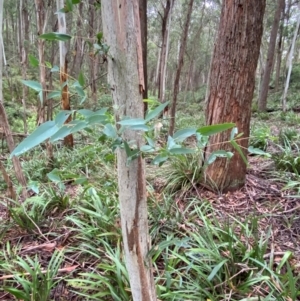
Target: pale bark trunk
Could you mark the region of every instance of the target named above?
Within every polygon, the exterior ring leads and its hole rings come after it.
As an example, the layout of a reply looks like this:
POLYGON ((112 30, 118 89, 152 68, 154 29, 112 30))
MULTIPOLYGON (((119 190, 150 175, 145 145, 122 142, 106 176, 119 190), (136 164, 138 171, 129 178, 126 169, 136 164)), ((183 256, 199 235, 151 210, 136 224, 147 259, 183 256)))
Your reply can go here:
POLYGON ((174 4, 174 0, 167 0, 166 5, 166 7, 164 7, 164 15, 162 19, 162 42, 160 58, 159 74, 158 93, 158 97, 160 102, 165 102, 165 91, 166 79, 167 65, 169 46, 169 38, 171 22, 171 17, 172 9, 174 4))
POLYGON ((186 21, 184 25, 184 29, 182 33, 179 50, 178 64, 175 77, 173 93, 173 99, 170 112, 170 121, 169 132, 169 136, 173 136, 174 132, 175 124, 175 117, 177 101, 177 97, 179 92, 179 87, 181 71, 184 61, 183 62, 186 46, 188 33, 190 22, 194 0, 190 0, 188 6, 187 14, 186 17, 186 21))
MULTIPOLYGON (((5 109, 3 103, 3 87, 2 83, 3 63, 3 54, 4 50, 1 42, 3 41, 2 29, 3 17, 3 0, 0 0, 0 124, 3 128, 7 142, 8 147, 10 152, 12 152, 15 146, 11 130, 8 121, 5 109)), ((17 179, 22 187, 22 196, 24 200, 28 197, 26 187, 27 185, 25 177, 22 170, 21 164, 18 157, 13 156, 12 160, 16 176, 17 179)), ((14 190, 11 188, 12 197, 15 197, 14 190)), ((2 167, 3 176, 7 179, 5 172, 2 167)))
MULTIPOLYGON (((235 123, 239 133, 243 133, 244 138, 238 142, 245 155, 247 154, 249 132, 250 132, 251 105, 255 84, 255 73, 258 60, 263 29, 263 17, 266 3, 265 0, 258 0, 246 1, 234 0, 232 1, 223 1, 222 11, 217 40, 216 40, 213 58, 211 67, 210 84, 206 114, 206 121, 207 125, 231 122, 235 123)), ((230 160, 223 158, 218 158, 206 168, 205 175, 206 184, 215 190, 219 191, 234 190, 238 189, 244 185, 246 176, 246 164, 238 152, 234 150, 228 141, 230 140, 230 130, 211 136, 205 154, 206 159, 212 153, 217 150, 222 149, 233 152, 234 156, 230 160)))
MULTIPOLYGON (((66 43, 62 41, 59 41, 60 68, 60 82, 62 89, 62 94, 61 105, 63 110, 69 110, 71 109, 70 105, 70 101, 68 88, 67 81, 68 77, 67 62, 67 50, 66 43)), ((66 22, 65 13, 59 13, 57 14, 58 18, 58 29, 59 33, 64 34, 66 34, 66 22)), ((73 142, 73 135, 71 134, 64 138, 64 145, 65 145, 72 148, 74 143, 73 142)), ((57 0, 57 9, 58 11, 64 7, 64 0, 57 0)), ((69 116, 65 123, 69 123, 72 119, 72 118, 71 114, 69 116)))
POLYGON ((266 111, 267 107, 267 98, 269 89, 269 85, 273 63, 276 43, 276 40, 279 27, 281 13, 283 8, 285 4, 285 0, 278 0, 277 6, 271 31, 269 44, 267 58, 263 77, 261 87, 258 104, 258 107, 259 111, 266 111))
MULTIPOLYGON (((118 110, 116 114, 116 121, 125 116, 129 116, 133 118, 143 118, 143 105, 142 101, 144 84, 141 35, 140 34, 139 5, 138 0, 121 0, 117 1, 103 0, 102 5, 103 30, 105 39, 110 48, 110 56, 108 60, 108 81, 112 91, 113 100, 118 110)), ((133 299, 135 301, 156 301, 156 296, 153 277, 151 269, 151 259, 147 256, 150 246, 150 241, 147 217, 147 206, 145 172, 144 160, 141 156, 127 165, 127 156, 124 150, 120 148, 117 152, 118 180, 122 231, 126 265, 128 271, 133 299)), ((142 132, 126 130, 122 136, 125 141, 134 141, 138 148, 144 143, 142 132)))
MULTIPOLYGON (((292 69, 293 58, 295 46, 296 41, 299 29, 300 23, 300 13, 299 13, 295 30, 292 42, 291 47, 289 54, 287 63, 288 69, 285 85, 283 94, 282 99, 282 108, 283 112, 285 112, 287 108, 286 104, 286 100, 289 87, 290 78, 292 69)), ((299 2, 298 6, 299 12, 300 10, 300 4, 299 2)))

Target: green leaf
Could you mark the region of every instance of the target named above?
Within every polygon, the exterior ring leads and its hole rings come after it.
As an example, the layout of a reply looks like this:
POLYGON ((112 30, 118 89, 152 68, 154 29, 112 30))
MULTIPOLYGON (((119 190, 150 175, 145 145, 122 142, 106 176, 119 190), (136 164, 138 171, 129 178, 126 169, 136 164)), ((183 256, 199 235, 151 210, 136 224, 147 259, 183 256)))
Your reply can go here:
POLYGON ((139 149, 143 152, 152 152, 156 150, 151 146, 149 145, 144 145, 139 149))
POLYGON ((138 130, 145 131, 143 132, 149 131, 149 127, 148 126, 143 124, 138 124, 140 125, 133 125, 129 127, 130 129, 134 130, 138 130))
POLYGON ((215 266, 210 274, 207 279, 209 281, 211 281, 219 271, 222 267, 228 260, 226 259, 224 260, 215 266))
POLYGON ((80 0, 72 0, 72 3, 75 4, 75 5, 80 3, 82 1, 80 0))
POLYGON ((175 148, 177 148, 181 147, 181 146, 175 143, 174 139, 170 136, 168 136, 167 147, 168 150, 175 148))
POLYGON ((51 67, 52 69, 52 64, 50 62, 46 61, 45 62, 46 67, 50 69, 51 67))
POLYGON ((59 171, 56 169, 52 170, 49 174, 48 172, 47 176, 49 179, 51 181, 55 183, 61 182, 62 181, 59 175, 59 171))
POLYGON ((157 165, 161 166, 168 158, 169 156, 165 154, 160 154, 154 158, 152 162, 153 165, 157 165))
POLYGON ((208 164, 212 164, 216 159, 216 158, 220 157, 221 158, 228 158, 228 159, 232 158, 233 154, 232 152, 228 152, 223 150, 219 150, 214 152, 209 156, 209 157, 207 161, 208 164))
POLYGON ((195 153, 195 150, 187 148, 177 147, 179 148, 173 148, 169 150, 169 153, 178 155, 179 154, 190 154, 195 153))
POLYGON ((148 113, 145 118, 145 121, 148 122, 159 115, 164 109, 164 108, 168 106, 169 102, 166 102, 160 105, 156 108, 148 113))
POLYGON ((19 155, 26 152, 49 138, 53 135, 58 131, 58 127, 56 125, 54 121, 47 121, 41 125, 31 134, 27 137, 15 148, 10 157, 19 155))
POLYGON ((188 129, 183 129, 179 130, 174 134, 173 139, 178 142, 182 142, 187 138, 191 136, 196 134, 196 129, 194 128, 186 128, 188 129))
POLYGON ((82 177, 77 179, 74 181, 74 184, 78 184, 81 185, 87 183, 88 181, 86 177, 82 177))
POLYGON ((248 165, 247 159, 244 154, 241 148, 237 143, 235 140, 231 140, 230 142, 232 145, 238 152, 241 156, 245 164, 248 165))
POLYGON ((65 137, 69 135, 71 131, 71 127, 67 126, 69 125, 65 125, 60 128, 59 129, 55 134, 51 136, 50 141, 50 142, 54 142, 64 138, 65 137))
POLYGON ((68 126, 72 127, 71 128, 70 134, 71 132, 71 134, 79 131, 86 128, 87 126, 88 128, 88 123, 86 121, 78 120, 74 120, 69 123, 68 122, 68 126))
POLYGON ((85 97, 86 96, 84 91, 82 87, 80 86, 76 86, 75 88, 77 92, 80 97, 85 97))
POLYGON ((63 125, 70 115, 71 115, 72 111, 64 110, 62 111, 60 111, 55 118, 55 123, 59 129, 62 125, 63 125))
POLYGON ((27 86, 33 89, 38 92, 42 91, 42 86, 39 82, 28 80, 21 80, 22 83, 27 86))
POLYGON ((115 139, 117 138, 117 133, 116 129, 113 125, 108 123, 109 124, 106 124, 103 130, 103 133, 110 138, 115 139))
POLYGON ((248 148, 248 152, 255 155, 262 155, 270 158, 271 156, 272 158, 271 154, 268 153, 258 148, 254 148, 253 146, 249 146, 248 148))
POLYGON ((28 55, 29 63, 30 63, 32 67, 36 67, 39 66, 39 61, 36 57, 31 54, 28 55))
POLYGON ((87 123, 90 125, 96 124, 100 124, 107 123, 107 116, 105 115, 93 115, 87 118, 87 123))
POLYGON ((55 40, 62 41, 69 41, 72 37, 72 36, 65 34, 54 32, 50 33, 46 33, 39 36, 39 38, 51 41, 55 40))
POLYGON ((236 125, 233 123, 225 123, 223 124, 218 124, 206 126, 200 127, 202 128, 197 129, 197 132, 204 136, 209 136, 225 131, 234 127, 236 125))
POLYGON ((141 125, 145 124, 145 120, 140 118, 135 119, 131 118, 133 119, 125 119, 118 122, 117 123, 121 125, 131 126, 136 125, 141 125))
POLYGON ((231 132, 230 136, 230 140, 233 140, 235 136, 238 132, 238 128, 236 127, 234 127, 231 132))
POLYGON ((54 92, 50 92, 47 96, 47 99, 56 98, 57 97, 61 98, 61 91, 52 91, 54 92))
POLYGON ((94 115, 94 111, 93 111, 86 109, 83 109, 79 110, 76 112, 86 117, 88 117, 94 115))
POLYGON ((8 292, 14 296, 19 300, 28 300, 27 294, 24 292, 15 288, 11 287, 4 287, 3 289, 8 292))
POLYGON ((79 84, 83 87, 85 85, 85 81, 82 71, 80 71, 78 79, 79 84))
POLYGON ((153 140, 150 138, 146 136, 147 137, 145 137, 149 145, 153 148, 155 148, 156 145, 155 144, 154 140, 153 140))

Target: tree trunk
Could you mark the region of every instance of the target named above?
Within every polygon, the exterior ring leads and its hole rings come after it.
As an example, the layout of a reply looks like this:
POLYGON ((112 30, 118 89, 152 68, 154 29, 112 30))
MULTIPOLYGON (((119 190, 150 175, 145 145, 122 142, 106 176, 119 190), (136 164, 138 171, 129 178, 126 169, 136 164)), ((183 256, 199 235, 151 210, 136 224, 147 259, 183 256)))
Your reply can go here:
POLYGON ((279 27, 281 13, 285 5, 285 0, 278 0, 277 6, 271 31, 269 44, 266 63, 263 77, 261 87, 258 104, 258 107, 259 111, 266 111, 267 107, 267 98, 269 89, 269 85, 274 57, 276 42, 277 35, 279 27))
MULTIPOLYGON (((144 82, 145 84, 143 94, 143 99, 148 99, 148 85, 147 64, 147 37, 148 33, 147 26, 147 0, 139 0, 139 12, 141 31, 142 50, 143 58, 144 82)), ((144 113, 145 115, 148 107, 148 103, 144 101, 144 113)))
POLYGON ((171 21, 171 14, 174 2, 174 0, 166 0, 166 5, 164 8, 164 14, 162 18, 162 42, 160 58, 159 70, 158 83, 158 98, 160 102, 165 102, 165 93, 166 73, 168 56, 169 46, 169 37, 171 21))
MULTIPOLYGON (((3 103, 3 87, 2 83, 3 63, 3 56, 4 50, 2 45, 3 37, 2 33, 3 15, 3 0, 0 0, 0 126, 2 126, 4 131, 7 142, 8 147, 10 152, 12 152, 15 146, 11 130, 8 121, 5 109, 3 103)), ((22 187, 22 196, 24 200, 28 197, 26 188, 27 186, 26 179, 22 170, 22 167, 18 157, 13 156, 12 160, 16 176, 17 179, 22 187)), ((12 197, 15 197, 13 188, 9 190, 13 193, 12 197)), ((2 173, 6 179, 6 175, 2 168, 2 173)))
MULTIPOLYGON (((239 133, 243 133, 244 139, 239 140, 239 144, 245 155, 247 154, 248 140, 250 129, 251 105, 255 84, 255 73, 258 60, 263 29, 263 19, 266 2, 265 0, 258 0, 246 1, 235 0, 231 1, 223 1, 221 16, 219 27, 218 35, 215 46, 211 69, 210 80, 210 86, 206 114, 206 121, 207 125, 217 124, 229 122, 235 123, 239 133)), ((215 151, 221 149, 234 152, 234 156, 230 160, 223 158, 219 158, 206 168, 205 174, 206 184, 213 189, 222 191, 235 190, 243 186, 245 181, 246 173, 246 164, 241 157, 231 146, 228 142, 230 139, 230 132, 226 131, 210 137, 206 150, 206 158, 215 151)))
MULTIPOLYGON (((115 106, 119 108, 116 114, 116 121, 125 116, 129 116, 133 118, 143 118, 143 102, 142 102, 144 86, 142 46, 139 15, 139 0, 121 0, 117 1, 105 0, 102 3, 103 32, 107 43, 110 47, 110 56, 108 60, 108 81, 110 85, 115 106)), ((150 242, 147 215, 147 206, 145 172, 144 160, 141 156, 127 165, 127 156, 124 149, 118 148, 117 155, 118 181, 122 231, 126 265, 128 271, 133 299, 135 301, 156 301, 156 295, 150 259, 147 255, 150 247, 150 242)), ((123 134, 123 139, 128 142, 133 140, 139 148, 144 142, 142 132, 127 130, 123 134)))
MULTIPOLYGON (((286 107, 286 101, 288 89, 289 87, 290 77, 292 69, 292 65, 294 52, 296 40, 298 35, 300 23, 300 13, 299 13, 297 21, 297 24, 295 29, 293 38, 291 46, 288 57, 287 66, 288 66, 288 70, 287 74, 286 81, 282 98, 282 108, 283 112, 285 112, 287 108, 286 107)), ((298 9, 300 12, 300 2, 298 5, 298 9)))
MULTIPOLYGON (((60 64, 60 83, 62 88, 62 92, 61 105, 63 110, 71 110, 69 94, 67 81, 68 77, 67 62, 67 50, 66 43, 62 41, 59 41, 60 64)), ((58 29, 59 33, 66 34, 66 22, 65 13, 59 13, 57 14, 58 18, 58 29)), ((64 145, 68 146, 68 147, 72 148, 74 143, 73 140, 73 135, 71 134, 64 138, 64 145)), ((57 9, 58 11, 64 7, 64 0, 57 0, 57 9)), ((72 118, 71 114, 69 116, 65 123, 69 123, 72 119, 72 118)))
POLYGON ((194 0, 189 0, 185 24, 184 25, 184 29, 182 33, 180 44, 180 47, 178 60, 178 64, 175 77, 173 93, 173 99, 170 112, 170 121, 169 132, 169 136, 173 136, 174 132, 175 124, 175 116, 176 110, 177 98, 179 91, 179 86, 181 70, 183 66, 184 60, 183 62, 186 46, 188 33, 190 22, 194 0))

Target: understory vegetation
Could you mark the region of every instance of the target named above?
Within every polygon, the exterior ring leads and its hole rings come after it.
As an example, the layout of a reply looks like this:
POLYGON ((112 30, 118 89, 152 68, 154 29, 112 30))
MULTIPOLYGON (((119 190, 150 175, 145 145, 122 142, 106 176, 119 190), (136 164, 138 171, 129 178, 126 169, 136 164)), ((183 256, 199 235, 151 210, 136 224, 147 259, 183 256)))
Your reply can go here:
MULTIPOLYGON (((154 265, 155 281, 159 300, 299 300, 300 292, 299 214, 300 164, 298 114, 291 111, 284 113, 276 112, 257 114, 252 121, 250 145, 265 152, 264 156, 249 156, 249 163, 247 183, 243 190, 230 194, 215 194, 198 185, 203 176, 202 153, 174 156, 161 167, 153 166, 147 161, 147 188, 150 229, 152 248, 149 253, 154 265)), ((55 160, 49 165, 46 160, 46 150, 40 146, 22 156, 22 166, 29 183, 32 196, 22 203, 12 201, 4 196, 1 197, 0 252, 0 300, 115 300, 122 301, 131 300, 129 281, 123 257, 116 175, 116 158, 110 144, 102 138, 94 127, 75 135, 76 145, 73 150, 61 147, 60 142, 54 145, 55 160)), ((177 124, 178 128, 204 124, 204 114, 200 110, 198 114, 187 112, 181 102, 177 124)), ((167 131, 168 120, 162 120, 163 127, 159 134, 158 143, 164 144, 167 131)), ((196 98, 190 106, 200 108, 204 102, 196 98)), ((196 138, 192 136, 185 144, 193 146, 196 138)), ((1 191, 8 189, 2 181, 1 191)), ((7 170, 12 172, 12 166, 6 165, 7 170)), ((18 126, 12 130, 18 132, 18 126)), ((6 149, 3 143, 2 152, 6 149)), ((18 114, 13 110, 10 114, 18 114)))

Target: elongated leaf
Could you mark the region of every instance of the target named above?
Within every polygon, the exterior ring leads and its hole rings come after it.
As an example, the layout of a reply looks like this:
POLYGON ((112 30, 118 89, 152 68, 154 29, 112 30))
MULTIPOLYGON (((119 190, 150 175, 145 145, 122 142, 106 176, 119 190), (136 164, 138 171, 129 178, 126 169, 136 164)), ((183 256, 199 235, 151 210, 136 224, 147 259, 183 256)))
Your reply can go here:
POLYGON ((94 112, 90 110, 86 109, 80 109, 82 110, 78 110, 77 112, 82 115, 86 117, 88 117, 94 115, 94 112))
POLYGON ((107 123, 107 116, 103 115, 93 115, 87 118, 87 122, 89 125, 98 124, 102 124, 107 123))
POLYGON ((181 147, 180 145, 176 144, 176 143, 172 137, 170 136, 168 136, 167 147, 168 150, 175 148, 177 148, 181 147))
POLYGON ((191 136, 196 134, 196 129, 194 128, 189 128, 185 129, 182 129, 178 131, 174 134, 173 139, 178 142, 182 142, 187 138, 191 136))
POLYGON ((28 55, 29 63, 30 63, 32 67, 36 67, 39 66, 39 60, 34 56, 30 54, 28 55))
POLYGON ((38 92, 42 91, 42 86, 39 82, 27 80, 21 80, 22 83, 27 86, 33 89, 38 92))
POLYGON ((48 177, 50 181, 55 182, 53 183, 61 182, 61 177, 59 175, 59 171, 56 169, 52 170, 49 174, 48 172, 47 176, 48 177))
POLYGON ((71 122, 67 125, 72 127, 71 128, 70 134, 71 132, 71 134, 79 131, 86 128, 87 126, 88 128, 88 123, 85 121, 79 120, 75 120, 71 122))
POLYGON ((145 121, 148 122, 159 115, 164 109, 165 108, 168 106, 169 102, 166 102, 160 105, 156 108, 148 113, 145 118, 145 121))
POLYGON ((56 97, 61 98, 61 91, 52 91, 54 92, 50 92, 47 96, 47 99, 56 98, 56 97))
POLYGON ((118 124, 123 125, 130 126, 137 125, 141 125, 145 124, 145 120, 140 118, 135 119, 131 118, 133 119, 127 119, 119 121, 118 124))
POLYGON ((205 136, 209 136, 225 131, 234 127, 236 125, 233 123, 225 123, 223 124, 218 124, 206 126, 204 126, 196 130, 202 135, 205 136))
POLYGON ((47 121, 41 125, 30 135, 23 140, 14 150, 11 154, 11 158, 13 155, 17 156, 29 150, 38 145, 49 138, 53 135, 58 131, 58 127, 56 125, 54 121, 47 121))
POLYGON ((54 142, 64 138, 70 134, 71 130, 72 129, 68 126, 66 125, 60 128, 59 129, 52 137, 51 135, 50 142, 54 142))
POLYGON ((129 127, 130 129, 134 130, 138 130, 145 131, 143 132, 149 131, 149 127, 147 125, 143 124, 138 124, 140 125, 133 125, 129 127))
POLYGON ((195 150, 187 148, 177 147, 179 148, 173 148, 169 150, 169 153, 174 154, 190 154, 195 153, 195 150))
POLYGON ((262 155, 267 157, 271 157, 271 154, 268 153, 258 148, 254 148, 253 146, 249 146, 248 148, 248 152, 255 155, 262 155))
POLYGON ((248 165, 248 163, 247 159, 244 154, 241 148, 237 143, 236 141, 232 140, 230 142, 232 145, 238 152, 241 156, 246 165, 248 165))
POLYGON ((160 154, 154 158, 152 162, 153 165, 157 165, 161 166, 168 158, 169 156, 165 154, 160 154))
POLYGON ((228 260, 226 259, 222 261, 214 267, 212 271, 208 277, 207 280, 210 281, 212 280, 222 267, 228 260))
POLYGON ((82 71, 80 71, 78 79, 79 84, 83 87, 85 85, 85 81, 82 71))
POLYGON ((115 139, 117 138, 117 132, 115 127, 111 124, 106 124, 103 130, 103 133, 110 138, 115 139))
POLYGON ((149 145, 144 145, 139 149, 143 152, 152 152, 156 150, 151 146, 149 145))
POLYGON ((155 144, 154 140, 153 140, 150 138, 146 136, 147 137, 145 137, 149 145, 153 148, 155 148, 155 144))
POLYGON ((77 92, 80 97, 85 97, 86 96, 84 91, 82 87, 80 86, 76 86, 75 88, 77 92))
POLYGON ((71 115, 72 111, 64 110, 62 111, 60 111, 55 118, 55 123, 59 129, 62 125, 63 125, 70 115, 71 115))
POLYGON ((55 40, 60 41, 69 41, 72 37, 72 36, 65 34, 54 32, 50 33, 46 33, 39 36, 39 38, 51 41, 55 40))

